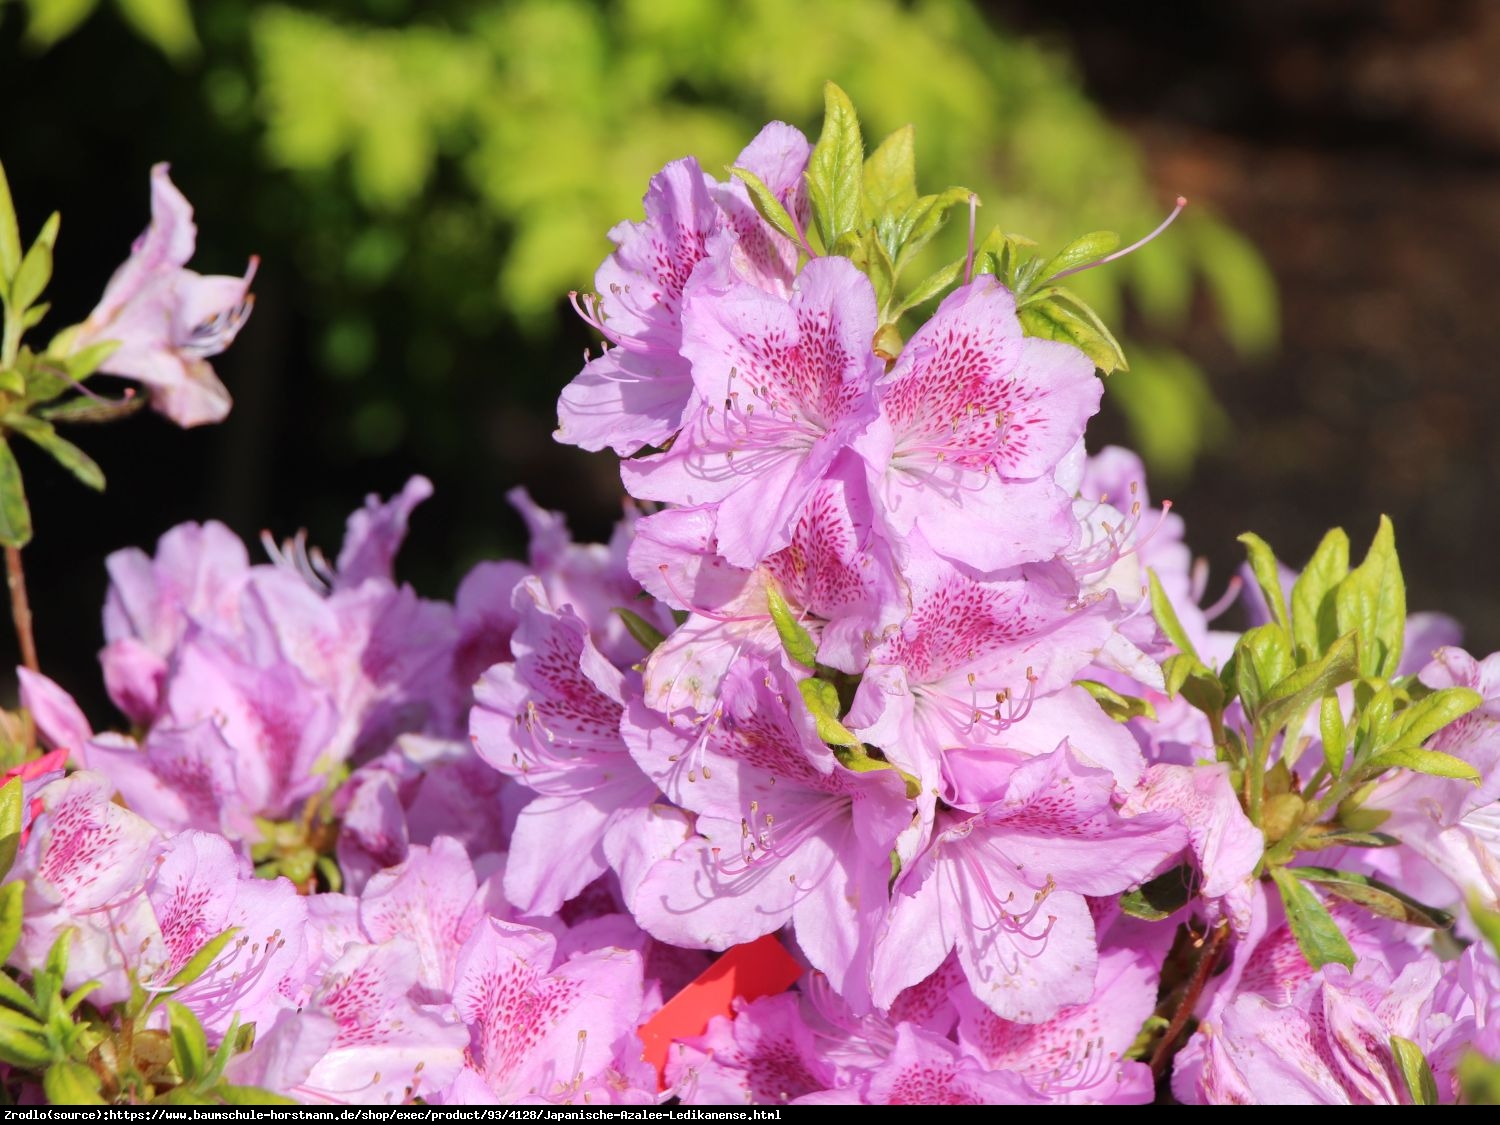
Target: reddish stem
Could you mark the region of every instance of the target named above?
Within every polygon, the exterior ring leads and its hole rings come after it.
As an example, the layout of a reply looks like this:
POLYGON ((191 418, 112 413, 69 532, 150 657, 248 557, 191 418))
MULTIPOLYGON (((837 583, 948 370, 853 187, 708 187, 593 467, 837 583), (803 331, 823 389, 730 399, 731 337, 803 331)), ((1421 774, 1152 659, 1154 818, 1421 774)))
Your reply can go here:
POLYGON ((19 643, 22 661, 25 667, 34 672, 40 671, 34 638, 31 613, 19 548, 7 546, 5 550, 7 581, 11 599, 11 609, 19 643))
POLYGON ((1191 1017, 1200 996, 1221 955, 1229 935, 1229 923, 1222 920, 1208 937, 1188 985, 1168 1027, 1151 1058, 1149 1065, 1154 1076, 1160 1080, 1173 1054, 1173 1047, 1191 1017))

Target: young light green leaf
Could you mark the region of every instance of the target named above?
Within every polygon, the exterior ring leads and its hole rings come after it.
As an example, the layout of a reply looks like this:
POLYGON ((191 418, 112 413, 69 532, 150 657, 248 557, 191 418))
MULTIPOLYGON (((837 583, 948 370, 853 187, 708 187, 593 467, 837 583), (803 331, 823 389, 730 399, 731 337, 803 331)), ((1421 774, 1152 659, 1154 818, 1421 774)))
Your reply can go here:
MULTIPOLYGON (((115 340, 106 340, 85 347, 73 353, 62 356, 61 361, 69 377, 76 381, 82 381, 98 370, 100 365, 119 349, 120 342, 115 340)), ((48 358, 58 358, 50 356, 50 351, 48 358)))
POLYGON ((1379 752, 1389 747, 1418 747, 1430 737, 1459 718, 1479 707, 1483 702, 1483 697, 1477 692, 1467 688, 1456 687, 1437 690, 1399 711, 1376 734, 1375 746, 1379 752))
POLYGON ((1331 776, 1336 778, 1342 775, 1347 753, 1347 732, 1342 710, 1342 703, 1334 694, 1323 697, 1320 709, 1320 733, 1324 757, 1331 776))
POLYGON ((61 219, 60 213, 54 211, 44 223, 34 245, 44 246, 49 253, 49 263, 51 253, 55 248, 57 236, 59 232, 61 219))
POLYGON ((197 980, 216 962, 225 948, 239 932, 239 927, 230 927, 204 944, 168 982, 168 989, 174 991, 183 988, 197 980))
POLYGON ((38 239, 22 259, 11 286, 9 307, 17 312, 30 307, 43 292, 51 278, 52 270, 52 253, 50 247, 38 239))
POLYGON ((622 607, 617 607, 612 611, 620 617, 630 635, 643 647, 648 654, 652 652, 666 639, 664 634, 651 623, 629 609, 622 607))
MULTIPOLYGON (((23 917, 23 892, 26 884, 19 880, 0 886, 0 965, 8 960, 20 939, 23 917)), ((15 845, 11 845, 12 859, 15 845)))
POLYGON ((1124 357, 1117 341, 1106 331, 1101 332, 1102 324, 1096 319, 1082 316, 1050 295, 1029 300, 1018 308, 1017 317, 1026 336, 1059 341, 1078 348, 1100 369, 1107 373, 1124 366, 1124 357))
POLYGON ((1285 868, 1273 867, 1270 873, 1280 893, 1289 926, 1306 960, 1315 970, 1328 963, 1339 963, 1350 969, 1355 965, 1355 956, 1347 940, 1319 899, 1285 868))
POLYGON ((17 776, 0 787, 0 879, 8 874, 19 846, 24 817, 23 784, 17 776))
POLYGON ((6 428, 19 432, 50 455, 82 483, 96 491, 104 491, 105 479, 102 470, 95 461, 74 444, 61 436, 50 423, 27 415, 17 413, 5 416, 1 421, 6 428))
POLYGON ((115 0, 121 13, 143 38, 154 45, 175 62, 182 62, 195 56, 199 48, 188 0, 115 0))
POLYGON ((1419 1046, 1413 1041, 1400 1036, 1392 1036, 1390 1040, 1391 1051, 1406 1090, 1415 1105, 1439 1105, 1439 1097, 1435 1077, 1419 1046))
POLYGON ((810 634, 796 619, 789 606, 774 584, 768 584, 767 591, 769 610, 784 648, 790 658, 798 664, 810 670, 816 666, 817 646, 810 634))
POLYGON ((961 276, 965 261, 960 259, 941 268, 930 275, 911 290, 892 314, 893 318, 898 318, 910 310, 939 295, 947 289, 961 276))
POLYGON ((864 159, 863 144, 857 115, 847 95, 833 82, 825 84, 825 113, 822 132, 809 158, 807 172, 808 197, 817 230, 825 248, 832 248, 844 233, 855 230, 860 225, 864 159))
POLYGON ((967 203, 973 193, 963 187, 952 187, 939 194, 919 197, 902 216, 898 229, 898 243, 900 248, 895 260, 898 273, 940 231, 946 222, 949 209, 960 203, 967 203))
POLYGON ((18 223, 8 182, 3 165, 0 165, 0 294, 8 294, 10 283, 19 267, 21 259, 21 247, 18 223))
POLYGON ((1248 532, 1238 536, 1238 541, 1246 547, 1249 563, 1265 603, 1274 620, 1284 628, 1289 628, 1290 622, 1284 593, 1281 582, 1279 565, 1273 551, 1265 541, 1253 533, 1248 532))
POLYGON ((1114 251, 1120 244, 1120 236, 1114 231, 1096 231, 1084 235, 1071 242, 1045 264, 1041 271, 1042 276, 1048 279, 1096 261, 1114 251))
POLYGON ((1086 349, 1086 354, 1106 376, 1116 371, 1129 371, 1129 366, 1122 348, 1117 339, 1094 309, 1071 290, 1063 287, 1052 287, 1049 292, 1051 305, 1069 313, 1083 323, 1079 331, 1086 332, 1091 343, 1091 350, 1086 349))
POLYGON ((1306 660, 1322 653, 1339 634, 1334 597, 1335 590, 1348 574, 1348 537, 1342 529, 1334 528, 1327 533, 1293 585, 1291 600, 1292 634, 1301 659, 1306 660))
POLYGON ((787 209, 758 175, 748 169, 738 166, 731 168, 731 173, 745 183, 756 210, 765 221, 787 238, 800 244, 801 238, 796 225, 787 209))
POLYGON ((1391 768, 1404 768, 1434 776, 1470 781, 1478 785, 1482 777, 1470 763, 1446 753, 1414 747, 1398 747, 1375 754, 1366 764, 1364 774, 1370 777, 1391 768))
POLYGON ((169 999, 166 1004, 174 1059, 185 1083, 191 1083, 203 1075, 209 1063, 209 1049, 204 1029, 194 1013, 184 1005, 169 999))
POLYGON ((1354 634, 1341 638, 1316 662, 1297 668, 1269 690, 1261 702, 1260 720, 1271 731, 1277 730, 1324 699, 1333 699, 1333 691, 1358 677, 1357 650, 1354 634))
POLYGON ((877 222, 880 216, 903 213, 917 198, 913 126, 908 124, 887 136, 866 159, 863 171, 863 199, 866 222, 877 222))
POLYGON ((855 749, 863 756, 863 746, 859 739, 840 722, 840 703, 835 685, 821 679, 809 678, 798 682, 799 691, 808 709, 815 721, 820 739, 830 745, 855 749))
POLYGON ((1361 874, 1323 867, 1308 866, 1288 869, 1289 873, 1306 883, 1315 884, 1329 894, 1360 906, 1375 914, 1409 924, 1432 929, 1445 929, 1453 926, 1453 916, 1445 911, 1427 906, 1379 880, 1361 874))
POLYGON ((44 1029, 32 1018, 10 1009, 0 1008, 0 1060, 14 1066, 29 1070, 38 1070, 50 1063, 53 1057, 44 1029))
POLYGON ((0 436, 0 545, 23 548, 32 538, 32 522, 19 468, 12 451, 4 438, 0 436))
POLYGON ((1149 921, 1161 921, 1185 906, 1196 895, 1198 887, 1197 874, 1191 865, 1183 864, 1122 895, 1120 899, 1121 910, 1129 916, 1149 921))
POLYGON ((1374 831, 1359 831, 1337 827, 1330 827, 1325 831, 1316 825, 1310 830, 1306 830, 1297 842, 1297 851, 1314 851, 1334 847, 1382 848, 1397 846, 1402 842, 1396 837, 1374 831))
POLYGON ((35 1001, 27 991, 4 970, 0 970, 0 1003, 19 1012, 35 1018, 41 1014, 35 1001))
POLYGON ((1150 597, 1153 614, 1158 626, 1178 650, 1197 659, 1196 651, 1174 610, 1154 570, 1148 570, 1150 597))
POLYGON ((99 1105, 106 1104, 101 1092, 101 1081, 97 1072, 87 1064, 71 1060, 62 1060, 49 1065, 43 1075, 43 1090, 49 1103, 56 1105, 99 1105))
POLYGON ((1075 681, 1075 686, 1081 687, 1091 695, 1108 716, 1120 722, 1125 722, 1137 717, 1156 718, 1155 709, 1148 700, 1122 694, 1104 684, 1093 680, 1082 679, 1075 681))
POLYGON ((1284 628, 1274 621, 1245 631, 1234 646, 1238 693, 1246 712, 1256 717, 1257 722, 1263 722, 1260 712, 1274 688, 1295 671, 1289 636, 1284 628))
POLYGON ((49 301, 32 305, 21 317, 20 323, 22 330, 28 330, 34 327, 45 317, 51 306, 49 301))
POLYGON ((1334 596, 1338 633, 1356 630, 1360 633, 1360 665, 1363 675, 1385 677, 1394 675, 1402 652, 1406 611, 1405 588, 1395 547, 1393 529, 1388 517, 1382 515, 1376 535, 1364 560, 1340 584, 1334 596))

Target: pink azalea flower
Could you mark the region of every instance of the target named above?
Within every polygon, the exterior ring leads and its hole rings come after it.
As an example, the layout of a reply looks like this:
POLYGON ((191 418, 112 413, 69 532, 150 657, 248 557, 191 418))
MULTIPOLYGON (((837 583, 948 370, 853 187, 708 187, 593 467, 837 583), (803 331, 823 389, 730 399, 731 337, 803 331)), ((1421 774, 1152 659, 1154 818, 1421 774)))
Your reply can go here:
POLYGON ((881 502, 898 536, 918 528, 936 552, 984 572, 1050 558, 1069 545, 1076 534, 1069 495, 1053 481, 1054 470, 1081 438, 1085 422, 1097 409, 1103 389, 1089 360, 1077 349, 1054 341, 1023 337, 1010 292, 988 276, 954 291, 906 345, 892 370, 882 377, 877 391, 881 415, 857 445, 878 474, 881 502))
POLYGON ((203 276, 183 267, 194 252, 196 236, 191 207, 169 179, 165 163, 152 168, 152 222, 132 246, 131 257, 114 273, 98 305, 81 328, 75 347, 80 348, 104 341, 117 341, 119 346, 100 367, 102 372, 136 379, 151 389, 153 406, 184 428, 223 420, 231 407, 231 397, 206 361, 229 346, 249 314, 252 300, 247 291, 258 262, 253 257, 244 277, 203 276))

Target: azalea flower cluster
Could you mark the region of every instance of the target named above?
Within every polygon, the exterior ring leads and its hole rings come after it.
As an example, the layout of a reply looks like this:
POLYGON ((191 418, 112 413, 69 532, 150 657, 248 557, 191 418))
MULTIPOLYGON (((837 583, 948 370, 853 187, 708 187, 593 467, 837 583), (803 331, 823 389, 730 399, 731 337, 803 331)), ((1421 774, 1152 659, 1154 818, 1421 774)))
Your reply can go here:
MULTIPOLYGON (((1496 834, 1500 771, 1500 656, 1473 660, 1448 619, 1407 614, 1387 527, 1354 570, 1340 532, 1296 575, 1249 536, 1250 566, 1210 608, 1176 513, 1152 506, 1139 460, 1123 449, 1086 452, 1085 428, 1103 393, 1087 317, 1049 337, 1030 330, 1038 308, 1078 307, 1054 282, 1086 262, 1016 257, 1018 241, 995 235, 913 292, 943 299, 905 340, 899 272, 964 192, 918 197, 893 147, 864 158, 852 112, 835 90, 821 141, 773 122, 743 151, 726 183, 681 159, 652 179, 642 221, 621 224, 582 311, 608 341, 561 396, 559 439, 619 453, 630 502, 609 544, 574 544, 562 518, 513 493, 531 536, 526 561, 480 563, 448 603, 423 598, 394 577, 394 560, 427 481, 354 512, 334 562, 294 537, 261 563, 221 524, 185 525, 109 559, 103 678, 131 731, 97 733, 60 685, 22 669, 22 702, 49 754, 25 764, 0 799, 25 841, 0 892, 0 1046, 16 1094, 62 1100, 769 1104, 1451 1102, 1483 1089, 1500 1046, 1496 834), (791 955, 795 987, 742 994, 649 1058, 645 1044, 729 951, 762 950, 769 934, 791 955), (1240 634, 1210 627, 1237 596, 1249 622, 1240 634)), ((159 172, 157 218, 110 290, 181 292, 170 187, 159 172)), ((107 300, 88 330, 131 338, 130 299, 107 300)), ((241 280, 213 299, 243 309, 241 280)), ((212 390, 189 362, 181 387, 212 390)))

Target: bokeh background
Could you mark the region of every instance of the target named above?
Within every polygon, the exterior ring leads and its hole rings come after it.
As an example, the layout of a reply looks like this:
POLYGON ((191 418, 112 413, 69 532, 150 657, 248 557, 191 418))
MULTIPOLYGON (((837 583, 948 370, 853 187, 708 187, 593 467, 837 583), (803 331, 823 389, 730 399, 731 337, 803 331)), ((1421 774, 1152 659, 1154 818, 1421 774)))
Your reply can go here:
MULTIPOLYGON (((1413 606, 1460 616, 1477 653, 1500 647, 1500 594, 1494 574, 1500 327, 1500 7, 1480 0, 1221 0, 1211 5, 1120 5, 1098 0, 742 0, 0 0, 0 151, 27 234, 55 208, 64 214, 49 329, 83 318, 147 219, 147 170, 163 158, 198 213, 200 271, 235 273, 259 253, 256 314, 217 368, 238 401, 225 425, 183 433, 153 415, 70 435, 99 459, 111 487, 96 497, 30 449, 20 449, 38 535, 26 554, 44 668, 105 718, 96 665, 107 551, 144 545, 180 520, 218 518, 252 541, 263 527, 337 549, 344 516, 369 491, 391 492, 416 471, 434 480, 437 496, 419 511, 400 568, 426 594, 445 597, 473 561, 523 549, 505 490, 523 483, 541 503, 566 511, 580 537, 604 537, 621 498, 614 459, 553 444, 554 400, 594 340, 566 306, 567 289, 587 287, 614 221, 637 217, 649 174, 690 152, 716 173, 770 117, 817 132, 823 80, 838 80, 860 108, 869 142, 911 121, 925 190, 963 183, 982 196, 981 223, 1032 236, 1047 250, 1089 230, 1149 231, 1179 192, 1193 199, 1188 215, 1146 252, 1076 280, 1123 338, 1132 369, 1113 375, 1090 442, 1125 441, 1147 454, 1154 495, 1173 498, 1220 588, 1239 560, 1234 535, 1254 528, 1297 565, 1333 523, 1366 541, 1382 511, 1395 519, 1413 606)), ((9 629, 0 630, 0 659, 15 659, 9 629)))

